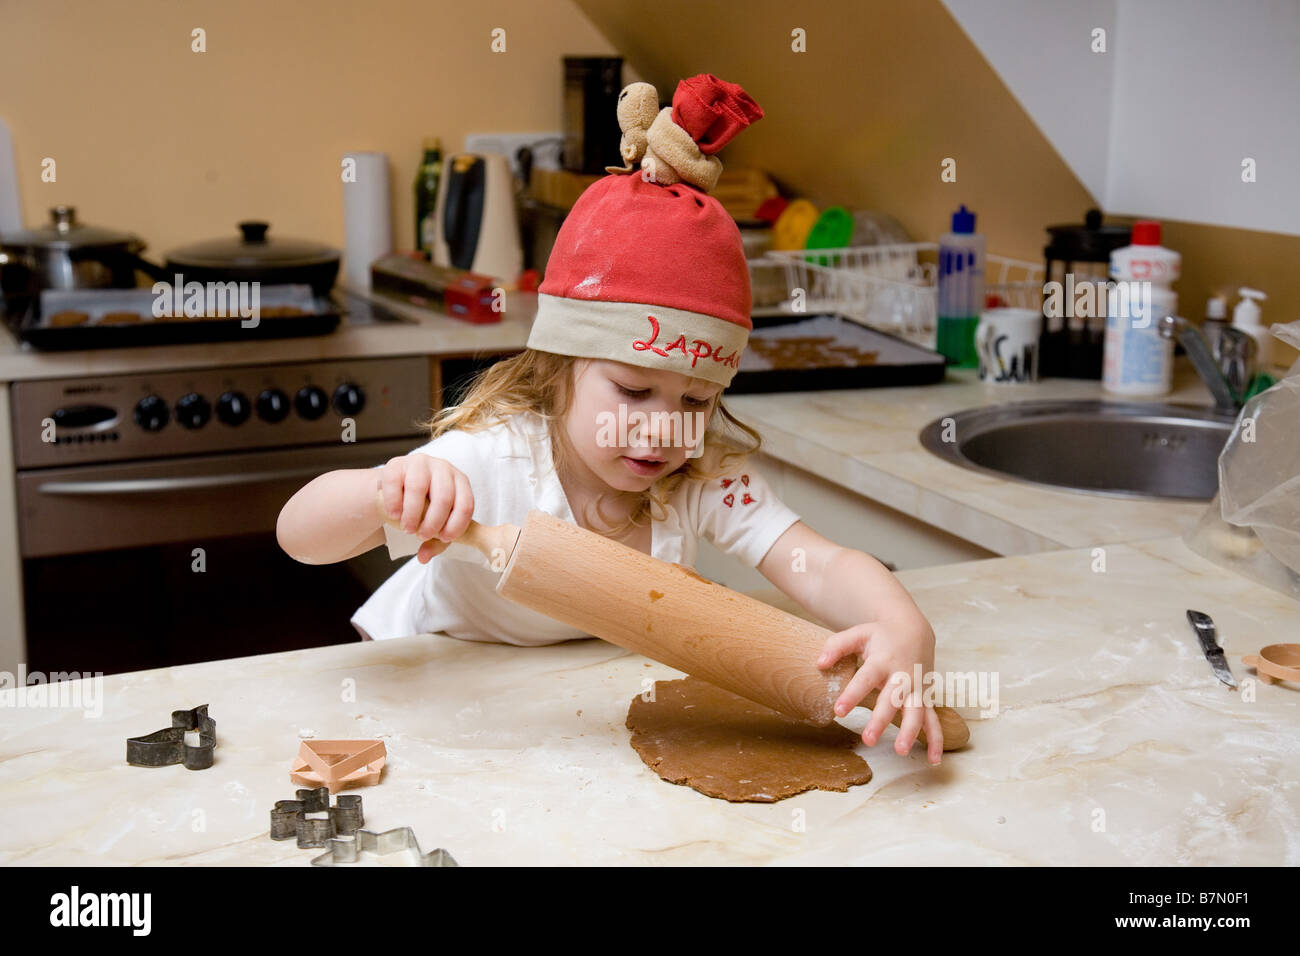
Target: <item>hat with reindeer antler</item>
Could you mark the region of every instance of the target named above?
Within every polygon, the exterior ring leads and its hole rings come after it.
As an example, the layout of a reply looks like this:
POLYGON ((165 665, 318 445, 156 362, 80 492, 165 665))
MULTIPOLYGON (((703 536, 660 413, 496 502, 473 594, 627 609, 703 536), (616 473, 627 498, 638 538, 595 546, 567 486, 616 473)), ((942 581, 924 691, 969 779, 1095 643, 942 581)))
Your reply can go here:
POLYGON ((739 86, 705 73, 679 83, 671 106, 660 111, 655 87, 644 83, 631 84, 620 93, 618 111, 625 165, 586 189, 565 220, 549 258, 527 347, 559 354, 612 360, 655 369, 664 369, 727 386, 735 374, 752 326, 749 274, 737 225, 708 191, 715 186, 722 167, 715 154, 740 131, 763 116, 760 106, 739 86))

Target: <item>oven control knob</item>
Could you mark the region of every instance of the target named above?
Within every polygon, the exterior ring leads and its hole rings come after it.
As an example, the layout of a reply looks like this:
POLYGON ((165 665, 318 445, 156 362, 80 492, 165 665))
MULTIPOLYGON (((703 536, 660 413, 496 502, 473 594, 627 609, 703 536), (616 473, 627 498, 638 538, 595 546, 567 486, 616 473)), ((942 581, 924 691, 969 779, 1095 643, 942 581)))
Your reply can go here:
POLYGON ((168 423, 170 415, 167 403, 157 395, 149 395, 142 399, 136 404, 134 412, 134 422, 146 431, 155 432, 160 430, 168 423))
POLYGON ((342 415, 357 415, 365 406, 365 395, 363 390, 357 385, 349 383, 338 385, 333 396, 334 409, 342 415))
POLYGON ((199 394, 191 392, 181 397, 177 402, 175 412, 178 423, 184 427, 191 430, 201 428, 211 419, 211 404, 199 394))
POLYGON ((217 405, 217 417, 223 423, 230 426, 237 426, 243 423, 250 417, 251 407, 247 396, 239 391, 227 391, 220 396, 217 405))
POLYGON ((295 408, 301 417, 308 420, 316 420, 325 414, 328 409, 328 400, 326 394, 321 388, 314 386, 305 386, 297 392, 295 399, 295 408))
POLYGON ((256 408, 259 418, 269 423, 278 423, 282 421, 288 416, 290 409, 288 396, 282 391, 275 388, 270 388, 262 391, 257 400, 256 408))

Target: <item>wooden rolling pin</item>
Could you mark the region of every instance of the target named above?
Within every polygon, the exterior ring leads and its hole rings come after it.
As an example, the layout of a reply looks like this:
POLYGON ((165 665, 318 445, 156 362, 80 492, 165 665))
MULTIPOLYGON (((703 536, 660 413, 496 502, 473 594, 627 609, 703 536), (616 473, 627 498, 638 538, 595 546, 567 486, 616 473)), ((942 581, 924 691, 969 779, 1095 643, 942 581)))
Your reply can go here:
MULTIPOLYGON (((824 727, 834 720, 833 704, 858 667, 855 659, 845 658, 824 672, 815 664, 831 631, 706 579, 685 566, 661 561, 630 547, 534 509, 521 530, 513 525, 485 526, 473 521, 459 540, 480 550, 502 574, 495 591, 505 598, 592 635, 705 680, 786 715, 824 727)), ((970 733, 963 720, 952 708, 937 707, 947 751, 967 744, 970 733)), ((874 691, 864 703, 870 707, 877 697, 874 691)), ((378 510, 387 522, 381 499, 378 510)))

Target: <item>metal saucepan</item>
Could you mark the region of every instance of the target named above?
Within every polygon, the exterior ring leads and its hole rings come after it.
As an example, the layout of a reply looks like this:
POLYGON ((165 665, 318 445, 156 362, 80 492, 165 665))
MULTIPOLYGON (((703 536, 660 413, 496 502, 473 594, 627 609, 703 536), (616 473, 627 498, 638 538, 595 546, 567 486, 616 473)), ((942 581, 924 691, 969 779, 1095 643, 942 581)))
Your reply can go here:
POLYGON ((135 271, 138 267, 161 278, 162 270, 138 256, 147 245, 133 234, 78 223, 74 207, 58 206, 51 210, 51 222, 47 226, 0 235, 0 292, 12 299, 35 297, 44 289, 71 290, 106 288, 130 288, 136 286, 135 271))
POLYGON ((45 289, 69 290, 136 287, 136 269, 156 280, 170 283, 179 272, 187 281, 256 281, 266 284, 309 284, 318 295, 326 295, 336 282, 341 253, 330 247, 304 240, 267 238, 268 224, 260 222, 239 223, 242 237, 204 241, 172 251, 161 267, 139 255, 147 245, 133 234, 78 223, 73 207, 59 206, 51 210, 51 223, 45 227, 0 235, 0 292, 13 303, 34 298, 45 289))

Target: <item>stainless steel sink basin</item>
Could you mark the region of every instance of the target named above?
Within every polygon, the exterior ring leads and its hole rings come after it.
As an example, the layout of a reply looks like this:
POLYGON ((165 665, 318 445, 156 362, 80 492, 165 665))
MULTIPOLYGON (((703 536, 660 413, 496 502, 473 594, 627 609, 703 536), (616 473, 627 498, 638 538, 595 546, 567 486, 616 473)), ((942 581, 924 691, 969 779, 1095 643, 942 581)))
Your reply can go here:
POLYGON ((1088 401, 1051 401, 1007 404, 977 408, 942 417, 926 426, 919 437, 924 447, 945 460, 971 470, 1070 491, 1109 496, 1209 500, 1218 487, 1217 460, 1236 419, 1210 408, 1162 404, 1088 401))

